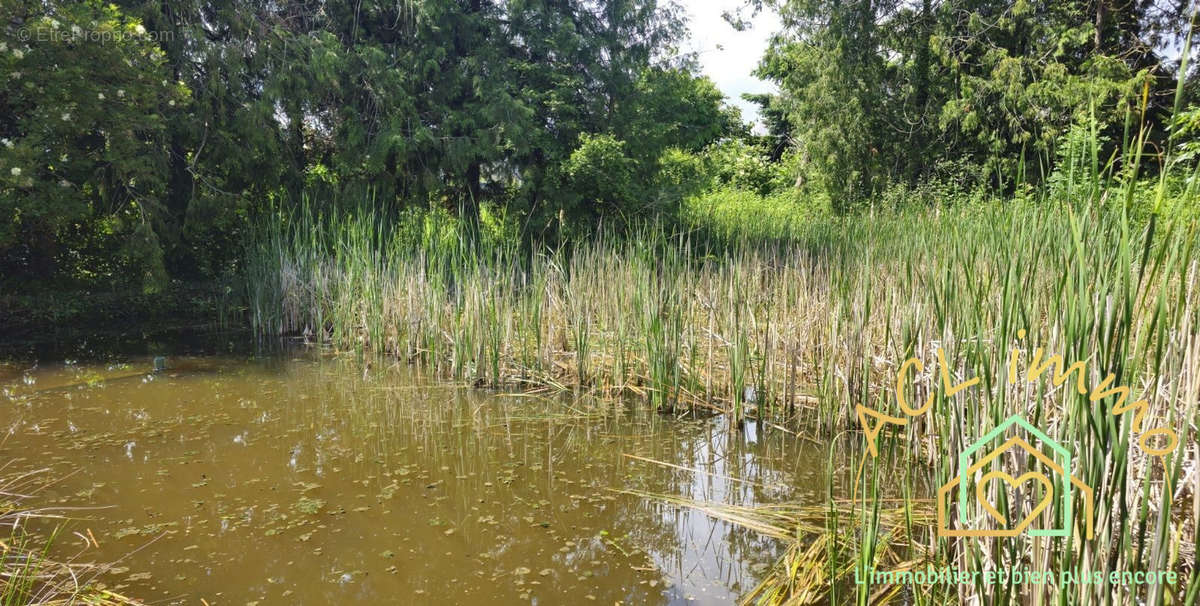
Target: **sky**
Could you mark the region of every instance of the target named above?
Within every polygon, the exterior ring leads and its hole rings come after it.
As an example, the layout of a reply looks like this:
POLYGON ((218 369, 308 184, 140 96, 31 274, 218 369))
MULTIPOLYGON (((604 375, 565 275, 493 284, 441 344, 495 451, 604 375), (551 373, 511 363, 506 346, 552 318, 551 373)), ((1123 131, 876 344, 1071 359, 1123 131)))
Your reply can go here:
POLYGON ((762 131, 756 105, 743 100, 742 93, 776 92, 774 85, 751 76, 767 46, 770 36, 781 27, 777 14, 765 11, 752 19, 752 27, 745 31, 736 31, 721 17, 724 11, 734 12, 745 4, 744 0, 678 0, 689 14, 690 41, 683 48, 697 53, 704 74, 711 78, 728 98, 728 102, 741 108, 744 120, 755 122, 757 131, 762 131))

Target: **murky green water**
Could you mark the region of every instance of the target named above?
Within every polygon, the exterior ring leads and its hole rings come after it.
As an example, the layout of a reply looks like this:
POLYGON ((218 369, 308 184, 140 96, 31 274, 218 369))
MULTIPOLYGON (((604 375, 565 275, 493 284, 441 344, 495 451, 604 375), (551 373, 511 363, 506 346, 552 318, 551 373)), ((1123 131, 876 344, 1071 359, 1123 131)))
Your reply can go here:
POLYGON ((628 489, 734 504, 822 498, 824 453, 782 432, 763 433, 753 426, 731 433, 721 419, 681 420, 641 411, 636 407, 567 399, 502 395, 431 382, 405 367, 375 368, 364 375, 361 364, 302 351, 265 358, 169 357, 167 371, 153 374, 149 355, 106 364, 50 363, 0 365, 0 431, 8 435, 0 447, 8 471, 51 467, 37 503, 104 508, 75 511, 71 531, 57 545, 58 556, 118 564, 103 580, 113 589, 157 603, 217 604, 536 603, 724 604, 753 586, 780 552, 775 542, 692 511, 616 491, 628 489), (85 549, 89 530, 101 547, 85 549))

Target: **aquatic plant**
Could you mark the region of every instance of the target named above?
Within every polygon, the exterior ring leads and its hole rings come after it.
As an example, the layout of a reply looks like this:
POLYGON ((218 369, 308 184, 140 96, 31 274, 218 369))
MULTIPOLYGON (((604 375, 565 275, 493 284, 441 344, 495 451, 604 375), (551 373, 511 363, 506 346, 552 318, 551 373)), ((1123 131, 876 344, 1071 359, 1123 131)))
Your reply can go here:
MULTIPOLYGON (((62 520, 62 514, 52 510, 33 507, 29 504, 29 492, 36 492, 36 479, 45 476, 47 469, 17 474, 6 465, 0 467, 0 529, 6 529, 0 537, 0 606, 29 605, 52 606, 80 603, 101 606, 118 606, 138 604, 139 602, 106 589, 96 579, 105 570, 105 566, 55 560, 50 555, 50 549, 63 527, 59 525, 48 536, 31 531, 29 527, 32 523, 49 520, 62 520)), ((94 541, 90 536, 83 539, 94 541)))

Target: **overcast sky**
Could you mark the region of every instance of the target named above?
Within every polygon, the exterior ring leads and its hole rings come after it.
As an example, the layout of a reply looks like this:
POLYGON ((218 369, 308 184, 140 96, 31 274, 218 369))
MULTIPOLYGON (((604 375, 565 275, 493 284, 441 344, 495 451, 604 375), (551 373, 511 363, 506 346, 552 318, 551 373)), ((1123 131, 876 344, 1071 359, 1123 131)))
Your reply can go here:
POLYGON ((779 16, 766 11, 755 18, 750 29, 740 32, 733 29, 721 16, 724 11, 734 12, 744 4, 744 0, 678 0, 689 13, 690 42, 685 48, 697 52, 705 75, 712 79, 727 96, 730 103, 742 108, 743 119, 758 122, 757 106, 741 99, 741 93, 775 92, 775 86, 751 76, 766 47, 769 37, 780 28, 779 16))

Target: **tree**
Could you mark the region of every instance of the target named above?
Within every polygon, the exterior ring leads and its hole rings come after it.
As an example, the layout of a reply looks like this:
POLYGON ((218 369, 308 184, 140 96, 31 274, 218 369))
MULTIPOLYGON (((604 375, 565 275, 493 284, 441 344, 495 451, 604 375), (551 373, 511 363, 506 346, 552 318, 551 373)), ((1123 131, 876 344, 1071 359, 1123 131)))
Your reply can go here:
POLYGON ((633 154, 650 165, 668 148, 672 147, 691 152, 698 152, 722 138, 749 135, 748 130, 743 123, 738 109, 724 104, 725 96, 709 78, 695 76, 688 68, 654 67, 644 69, 636 82, 633 94, 614 118, 614 129, 623 140, 638 142, 633 154))
POLYGON ((103 230, 121 241, 130 271, 109 266, 103 269, 113 276, 132 276, 136 285, 149 289, 161 286, 165 276, 154 226, 163 220, 162 201, 167 177, 164 144, 165 124, 181 111, 188 98, 187 89, 168 77, 163 54, 139 21, 102 2, 88 1, 45 11, 41 5, 7 3, 0 10, 0 22, 6 23, 6 42, 0 42, 0 78, 7 83, 0 99, 0 244, 7 258, 20 260, 10 278, 52 275, 61 255, 58 244, 64 230, 103 230))
POLYGON ((304 200, 326 212, 342 212, 342 205, 441 206, 476 219, 482 204, 504 205, 526 225, 552 225, 580 181, 563 172, 588 136, 638 141, 624 152, 635 190, 654 179, 662 152, 674 148, 691 153, 741 128, 712 83, 693 74, 695 66, 673 48, 685 30, 677 5, 653 0, 623 0, 601 3, 573 0, 365 0, 361 2, 226 0, 118 0, 114 3, 9 2, 1 9, 7 44, 0 60, 7 81, 21 83, 0 93, 0 132, 10 145, 2 152, 0 249, 6 276, 53 272, 51 259, 70 260, 57 270, 102 284, 132 274, 104 260, 121 258, 122 267, 148 268, 139 281, 204 280, 235 271, 241 240, 259 211, 304 200), (102 44, 15 42, 31 24, 48 29, 121 31, 102 44))
POLYGON ((886 155, 881 155, 880 148, 894 143, 889 127, 888 87, 884 79, 886 60, 879 52, 880 36, 877 10, 882 8, 869 0, 838 1, 813 0, 787 3, 781 6, 788 30, 774 40, 758 71, 760 75, 777 81, 785 94, 783 102, 812 177, 828 192, 836 208, 846 208, 853 201, 868 195, 881 185, 886 176, 885 167, 886 155))
POLYGON ((1043 179, 1054 168, 1055 144, 1073 125, 1095 117, 1116 146, 1127 111, 1149 83, 1151 124, 1161 125, 1174 79, 1155 50, 1177 39, 1183 28, 1162 16, 1183 14, 1184 6, 1159 9, 1148 3, 1071 2, 979 0, 923 0, 905 3, 892 0, 786 0, 748 3, 754 9, 770 7, 780 11, 785 25, 760 63, 759 74, 780 83, 781 93, 768 104, 786 116, 809 179, 828 192, 840 210, 892 183, 912 184, 946 170, 971 172, 964 180, 1001 187, 1024 156, 1041 171, 1026 176, 1043 179))

